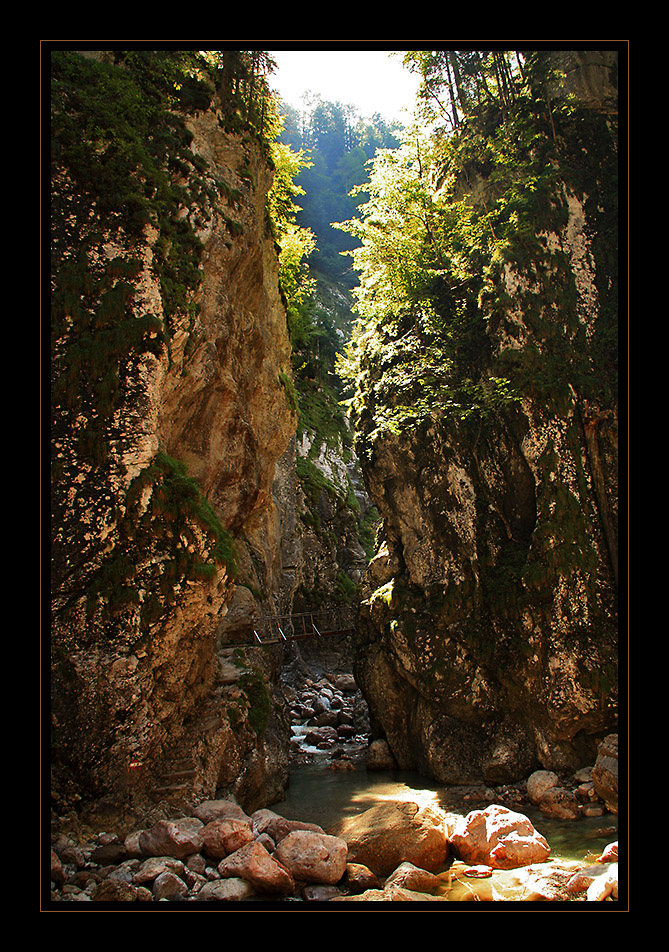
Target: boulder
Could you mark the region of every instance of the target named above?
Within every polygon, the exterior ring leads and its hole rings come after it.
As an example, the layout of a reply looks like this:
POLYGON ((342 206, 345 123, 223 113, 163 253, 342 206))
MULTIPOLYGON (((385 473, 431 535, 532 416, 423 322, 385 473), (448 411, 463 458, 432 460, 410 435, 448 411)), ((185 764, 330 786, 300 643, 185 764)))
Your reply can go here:
POLYGON ((546 861, 550 854, 550 849, 544 837, 537 832, 528 817, 498 805, 494 804, 483 810, 476 810, 459 819, 450 837, 451 846, 458 857, 468 864, 475 865, 483 864, 498 869, 510 869, 546 861))
POLYGON ((313 832, 324 833, 323 829, 316 824, 304 821, 288 819, 267 808, 262 808, 252 814, 252 828, 256 840, 263 834, 267 834, 276 844, 293 830, 308 830, 313 832))
POLYGON ((314 885, 308 885, 303 888, 301 892, 302 897, 305 901, 318 902, 323 902, 330 901, 341 896, 343 892, 333 885, 324 885, 316 884, 314 885))
POLYGON ((329 901, 336 902, 420 902, 422 903, 431 902, 446 901, 444 897, 439 897, 426 893, 421 893, 398 886, 392 886, 382 889, 370 889, 358 895, 335 897, 329 901))
POLYGON ((51 859, 50 863, 51 877, 51 881, 62 886, 65 880, 65 876, 62 864, 60 859, 53 849, 51 852, 51 859))
POLYGON ((222 879, 209 882, 203 885, 197 893, 196 897, 197 901, 242 901, 247 900, 255 895, 253 887, 243 879, 231 877, 231 878, 222 879))
POLYGON ((546 814, 560 819, 569 820, 578 818, 582 813, 582 806, 575 792, 558 786, 554 786, 547 790, 539 802, 539 809, 546 814))
POLYGON ((161 873, 169 871, 179 876, 183 873, 184 867, 183 862, 172 857, 164 856, 154 856, 145 860, 133 874, 133 882, 138 885, 142 885, 148 882, 153 882, 161 873))
POLYGON ((160 820, 154 826, 140 834, 138 842, 143 856, 170 856, 180 859, 184 859, 193 854, 201 851, 203 844, 201 829, 180 828, 177 823, 167 820, 160 820))
POLYGON ((385 801, 356 816, 343 819, 330 831, 348 843, 349 862, 365 865, 378 876, 389 876, 402 862, 411 862, 423 869, 433 872, 442 869, 449 855, 449 847, 446 829, 445 816, 438 811, 428 807, 421 807, 413 801, 385 801))
POLYGON ((586 901, 603 901, 608 899, 618 900, 618 864, 611 864, 609 868, 604 870, 601 874, 592 881, 588 888, 586 896, 586 901))
POLYGON ((615 841, 607 845, 598 858, 597 862, 603 863, 608 862, 618 862, 618 841, 615 841))
POLYGON ((527 781, 527 796, 531 803, 538 805, 545 794, 549 789, 558 785, 559 781, 557 774, 551 771, 542 770, 538 770, 531 774, 527 781))
POLYGON ((121 863, 130 856, 123 842, 119 841, 115 841, 98 846, 91 852, 91 861, 101 866, 108 865, 117 865, 121 863))
POLYGON ((155 900, 160 901, 161 899, 171 901, 181 899, 188 891, 188 886, 183 880, 172 872, 166 870, 159 875, 154 881, 152 889, 153 895, 155 900))
POLYGON ((292 876, 262 845, 256 842, 252 842, 242 847, 222 860, 218 865, 218 872, 222 878, 234 877, 243 879, 253 887, 257 892, 273 894, 287 895, 293 892, 296 887, 292 876))
POLYGON ((384 889, 394 885, 412 891, 424 893, 435 893, 442 885, 442 881, 434 874, 426 870, 418 868, 413 863, 404 862, 385 880, 384 889))
POLYGON ((599 746, 597 759, 592 771, 592 780, 597 794, 604 802, 608 810, 613 813, 618 813, 618 734, 613 734, 607 736, 599 746))
POLYGON ((396 769, 397 764, 388 744, 384 739, 378 739, 371 742, 367 752, 367 760, 366 765, 368 770, 387 770, 396 769))
POLYGON ((378 878, 369 868, 362 864, 354 863, 347 863, 345 878, 345 884, 352 892, 357 893, 363 892, 370 889, 376 889, 380 888, 380 883, 378 878))
POLYGON ((278 816, 270 821, 264 832, 268 834, 277 845, 287 836, 291 833, 297 831, 306 831, 321 834, 326 833, 319 825, 303 821, 295 820, 291 820, 278 816))
POLYGON ((348 673, 338 674, 333 684, 337 690, 344 692, 353 692, 357 690, 357 685, 354 676, 348 673))
POLYGON ((233 817, 220 816, 207 824, 202 831, 203 852, 208 857, 219 860, 253 841, 254 835, 249 818, 244 820, 233 817))
POLYGON ((334 885, 342 879, 346 870, 348 850, 346 842, 342 839, 328 834, 296 829, 291 832, 279 842, 273 855, 276 861, 286 868, 295 880, 313 883, 334 885))
POLYGON ((101 882, 96 886, 91 899, 96 902, 135 902, 138 898, 138 887, 128 883, 106 879, 101 882))
POLYGON ((233 817, 240 820, 248 819, 247 815, 241 807, 233 801, 224 799, 217 799, 202 802, 192 811, 193 815, 206 825, 212 821, 221 817, 233 817))

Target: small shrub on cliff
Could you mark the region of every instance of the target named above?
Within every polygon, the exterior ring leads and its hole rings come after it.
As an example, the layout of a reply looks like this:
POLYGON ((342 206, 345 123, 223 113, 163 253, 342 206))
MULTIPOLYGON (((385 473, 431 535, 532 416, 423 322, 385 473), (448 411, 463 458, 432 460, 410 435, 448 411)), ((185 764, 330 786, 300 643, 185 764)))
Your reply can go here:
POLYGON ((248 721, 255 733, 261 738, 265 735, 269 718, 270 708, 270 700, 267 688, 261 676, 256 672, 247 672, 240 677, 238 684, 248 698, 249 704, 248 721))

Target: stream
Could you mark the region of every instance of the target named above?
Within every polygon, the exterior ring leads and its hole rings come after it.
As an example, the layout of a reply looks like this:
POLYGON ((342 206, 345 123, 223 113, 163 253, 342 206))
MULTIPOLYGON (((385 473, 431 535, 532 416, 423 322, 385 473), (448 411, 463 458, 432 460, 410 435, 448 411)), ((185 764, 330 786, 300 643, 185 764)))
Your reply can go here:
MULTIPOLYGON (((316 655, 290 669, 287 683, 291 685, 292 713, 292 733, 289 784, 281 801, 271 805, 272 810, 288 819, 315 823, 328 833, 341 821, 356 816, 386 800, 409 801, 458 817, 488 806, 494 802, 526 816, 548 843, 551 851, 545 874, 550 878, 551 869, 592 866, 608 845, 618 840, 618 817, 610 813, 573 819, 562 819, 546 814, 527 801, 522 785, 506 787, 491 791, 482 786, 446 786, 416 773, 394 769, 366 769, 369 735, 368 712, 360 691, 345 685, 339 688, 339 678, 352 676, 325 674, 325 670, 343 669, 337 664, 326 665, 316 655)), ((522 870, 494 870, 489 880, 475 885, 459 879, 458 889, 449 894, 453 901, 464 901, 489 899, 513 901, 527 897, 522 870)), ((463 862, 457 860, 449 868, 457 878, 463 862)))
MULTIPOLYGON (((451 788, 438 785, 417 774, 400 771, 367 771, 364 766, 348 771, 332 770, 328 756, 314 754, 312 762, 295 764, 291 768, 289 786, 284 800, 271 806, 273 810, 289 819, 297 819, 315 823, 327 830, 339 820, 363 812, 383 800, 412 800, 422 805, 433 805, 454 814, 463 815, 474 809, 485 807, 487 803, 474 802, 464 807, 458 787, 451 788)), ((618 837, 617 817, 613 814, 566 821, 549 816, 524 804, 519 810, 530 819, 535 827, 547 840, 551 848, 551 859, 565 861, 590 862, 600 855, 604 848, 618 837)))

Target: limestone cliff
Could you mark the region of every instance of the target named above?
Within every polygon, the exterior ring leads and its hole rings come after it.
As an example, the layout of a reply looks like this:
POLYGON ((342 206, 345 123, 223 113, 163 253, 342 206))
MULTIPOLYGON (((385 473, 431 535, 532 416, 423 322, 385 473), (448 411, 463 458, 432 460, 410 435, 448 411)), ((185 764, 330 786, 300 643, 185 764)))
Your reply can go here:
POLYGON ((286 780, 285 725, 273 699, 281 667, 269 653, 221 654, 219 629, 235 590, 235 578, 253 558, 266 592, 276 591, 279 575, 281 524, 273 499, 274 467, 295 434, 296 420, 285 390, 290 371, 290 339, 278 285, 276 251, 266 220, 266 199, 273 172, 259 137, 234 129, 208 78, 192 68, 174 79, 174 59, 145 51, 129 55, 55 53, 52 62, 52 540, 51 711, 54 806, 61 812, 77 800, 116 803, 157 801, 185 776, 192 795, 208 796, 223 788, 250 806, 279 796, 286 780))
POLYGON ((596 742, 617 725, 617 604, 618 426, 615 350, 617 296, 617 136, 610 56, 569 88, 589 91, 587 102, 567 108, 541 96, 507 115, 503 132, 494 123, 478 138, 476 123, 461 133, 463 164, 442 169, 435 179, 435 196, 445 180, 454 187, 443 216, 463 206, 467 214, 486 214, 486 244, 465 282, 449 277, 446 264, 433 283, 434 327, 415 314, 396 315, 361 340, 357 424, 367 486, 384 519, 383 542, 368 572, 357 637, 357 676, 370 706, 376 735, 386 737, 399 766, 428 774, 443 782, 505 782, 526 776, 539 765, 560 771, 594 762, 596 742), (496 167, 490 144, 504 140, 503 160, 496 167), (443 382, 433 400, 427 390, 435 380, 443 382), (426 369, 420 379, 413 369, 421 360, 426 369), (531 146, 521 146, 530 129, 531 146))

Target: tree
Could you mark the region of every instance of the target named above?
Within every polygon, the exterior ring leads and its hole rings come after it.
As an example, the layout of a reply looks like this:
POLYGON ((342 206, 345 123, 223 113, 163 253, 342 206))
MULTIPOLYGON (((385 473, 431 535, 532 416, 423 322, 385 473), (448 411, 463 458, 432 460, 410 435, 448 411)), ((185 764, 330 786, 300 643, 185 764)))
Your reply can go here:
POLYGON ((289 321, 295 323, 300 309, 313 290, 313 280, 309 277, 307 262, 316 245, 315 237, 310 229, 297 226, 295 219, 298 208, 293 198, 304 194, 303 189, 295 181, 300 171, 312 165, 302 150, 295 152, 287 143, 272 142, 271 152, 275 173, 273 185, 268 198, 268 212, 279 248, 279 281, 286 299, 289 321))
POLYGON ((273 139, 277 131, 278 112, 275 97, 268 84, 268 77, 276 68, 276 64, 267 51, 259 50, 225 50, 206 51, 207 60, 214 64, 218 72, 218 91, 224 107, 231 116, 236 113, 262 137, 269 141, 273 139))
POLYGON ((505 110, 511 105, 522 87, 525 80, 520 51, 486 50, 439 50, 435 51, 406 51, 403 64, 411 71, 419 74, 421 78, 419 97, 425 117, 432 121, 442 120, 448 128, 457 129, 465 117, 475 114, 482 105, 495 104, 505 110))

